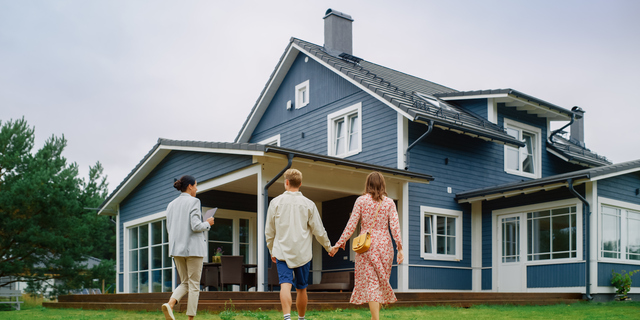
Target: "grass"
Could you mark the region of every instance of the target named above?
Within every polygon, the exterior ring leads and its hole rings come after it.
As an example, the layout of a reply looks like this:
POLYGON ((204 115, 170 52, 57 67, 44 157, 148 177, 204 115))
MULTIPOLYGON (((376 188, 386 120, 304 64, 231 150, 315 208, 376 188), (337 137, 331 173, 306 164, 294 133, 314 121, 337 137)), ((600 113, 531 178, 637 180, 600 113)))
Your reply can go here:
MULTIPOLYGON (((567 305, 563 304, 547 306, 492 306, 482 305, 469 308, 439 307, 424 307, 390 308, 383 310, 381 314, 381 319, 419 320, 424 319, 462 319, 466 320, 475 319, 611 319, 640 319, 640 302, 619 302, 597 303, 580 302, 576 304, 567 305)), ((54 309, 44 308, 36 303, 24 303, 21 311, 0 311, 0 319, 72 319, 76 320, 91 319, 133 319, 138 320, 155 319, 164 319, 161 312, 106 310, 54 309)), ((252 320, 282 319, 282 313, 278 311, 236 311, 232 307, 224 311, 212 313, 204 311, 199 312, 195 319, 252 320)), ((309 320, 370 319, 369 309, 338 309, 330 311, 308 311, 306 317, 309 320)), ((186 315, 182 313, 176 313, 176 319, 187 319, 186 315)), ((294 311, 293 320, 297 317, 294 311)))

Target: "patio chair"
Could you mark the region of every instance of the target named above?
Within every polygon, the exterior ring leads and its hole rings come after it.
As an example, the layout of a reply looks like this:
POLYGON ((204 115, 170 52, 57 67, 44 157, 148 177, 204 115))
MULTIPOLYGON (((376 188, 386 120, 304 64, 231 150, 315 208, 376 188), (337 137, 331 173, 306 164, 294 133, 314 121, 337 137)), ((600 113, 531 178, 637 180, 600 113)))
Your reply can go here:
POLYGON ((244 256, 224 256, 224 254, 221 258, 221 262, 220 283, 224 291, 224 285, 240 285, 242 290, 244 269, 243 264, 244 260, 244 256))
POLYGON ((212 287, 215 287, 218 292, 220 289, 220 270, 218 266, 203 266, 203 269, 200 283, 209 291, 210 291, 212 287))
POLYGON ((279 278, 276 265, 272 263, 268 269, 268 279, 267 284, 269 288, 270 291, 273 291, 274 286, 278 286, 280 285, 279 280, 279 278))

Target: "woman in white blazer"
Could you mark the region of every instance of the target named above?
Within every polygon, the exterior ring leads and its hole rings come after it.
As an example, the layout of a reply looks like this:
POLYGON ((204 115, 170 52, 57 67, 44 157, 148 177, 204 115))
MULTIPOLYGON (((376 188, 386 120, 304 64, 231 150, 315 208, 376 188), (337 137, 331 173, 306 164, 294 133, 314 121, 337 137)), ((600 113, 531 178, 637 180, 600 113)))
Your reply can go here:
POLYGON ((182 283, 175 289, 168 303, 161 305, 166 320, 175 320, 173 313, 173 308, 185 294, 189 294, 186 314, 190 320, 196 316, 199 293, 200 281, 204 258, 207 254, 207 247, 205 234, 214 223, 214 219, 210 218, 203 222, 202 217, 200 200, 195 197, 197 190, 197 183, 194 177, 189 175, 184 175, 178 180, 174 182, 174 187, 182 193, 167 206, 167 230, 169 238, 169 256, 173 257, 179 275, 182 283))

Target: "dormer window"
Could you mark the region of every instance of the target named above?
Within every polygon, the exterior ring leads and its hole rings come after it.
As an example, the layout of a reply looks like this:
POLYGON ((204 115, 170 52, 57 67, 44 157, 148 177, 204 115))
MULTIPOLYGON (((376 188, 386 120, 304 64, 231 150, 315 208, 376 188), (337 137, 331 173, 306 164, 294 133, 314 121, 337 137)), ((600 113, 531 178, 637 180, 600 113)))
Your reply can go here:
POLYGON ((295 103, 295 109, 299 109, 305 106, 309 103, 309 80, 299 84, 295 87, 295 96, 296 94, 295 103))
POLYGON ((524 147, 518 148, 507 146, 504 147, 505 156, 504 164, 505 172, 516 175, 532 178, 541 178, 541 130, 535 127, 520 123, 505 118, 504 124, 507 134, 525 143, 524 147))
POLYGON ((362 151, 362 142, 361 125, 362 121, 361 112, 361 102, 357 104, 328 115, 328 156, 346 157, 357 154, 362 151))

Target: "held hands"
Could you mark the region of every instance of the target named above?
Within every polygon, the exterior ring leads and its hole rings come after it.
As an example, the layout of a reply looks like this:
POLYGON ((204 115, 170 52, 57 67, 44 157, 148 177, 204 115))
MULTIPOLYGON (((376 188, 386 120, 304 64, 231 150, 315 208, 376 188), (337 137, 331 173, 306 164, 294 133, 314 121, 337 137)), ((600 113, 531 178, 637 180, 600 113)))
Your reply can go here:
POLYGON ((207 222, 211 225, 210 226, 214 225, 214 218, 212 217, 209 218, 205 221, 207 222))
POLYGON ((334 257, 337 252, 340 248, 336 246, 332 247, 331 248, 329 254, 332 257, 334 257))

